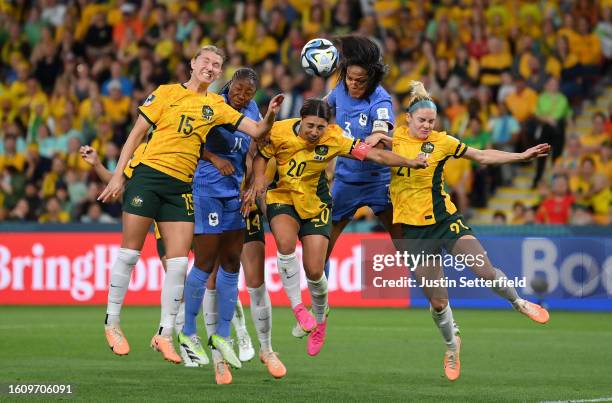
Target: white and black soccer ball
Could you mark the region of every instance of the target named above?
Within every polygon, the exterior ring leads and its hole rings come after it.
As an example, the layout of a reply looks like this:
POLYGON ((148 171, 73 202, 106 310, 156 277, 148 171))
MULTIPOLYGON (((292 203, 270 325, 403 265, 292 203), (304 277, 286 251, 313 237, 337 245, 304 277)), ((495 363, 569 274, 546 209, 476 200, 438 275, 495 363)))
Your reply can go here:
POLYGON ((335 70, 338 64, 339 55, 338 51, 331 41, 323 38, 316 38, 309 41, 303 48, 301 54, 301 64, 307 74, 326 77, 332 74, 335 70))

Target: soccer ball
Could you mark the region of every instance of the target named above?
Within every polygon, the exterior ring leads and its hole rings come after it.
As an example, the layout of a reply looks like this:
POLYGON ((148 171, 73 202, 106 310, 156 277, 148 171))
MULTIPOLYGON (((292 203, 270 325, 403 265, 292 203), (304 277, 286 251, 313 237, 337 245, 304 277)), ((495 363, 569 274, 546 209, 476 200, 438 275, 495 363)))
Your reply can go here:
POLYGON ((317 38, 309 41, 303 48, 301 54, 301 64, 307 74, 311 75, 315 75, 323 77, 327 77, 333 73, 337 66, 339 56, 338 51, 331 41, 321 38, 317 38))

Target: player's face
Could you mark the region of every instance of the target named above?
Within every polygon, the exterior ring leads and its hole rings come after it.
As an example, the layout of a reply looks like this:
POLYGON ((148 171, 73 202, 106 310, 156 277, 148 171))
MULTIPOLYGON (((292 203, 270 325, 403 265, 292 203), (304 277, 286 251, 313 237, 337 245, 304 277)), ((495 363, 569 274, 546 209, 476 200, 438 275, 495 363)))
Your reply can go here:
POLYGON ((324 119, 316 116, 308 115, 310 116, 303 117, 301 122, 299 131, 299 135, 306 140, 311 144, 317 144, 320 138, 323 134, 329 123, 324 119))
POLYGON ((407 113, 407 120, 410 131, 412 135, 418 138, 423 139, 427 138, 430 134, 434 127, 436 119, 436 110, 426 108, 418 109, 412 113, 407 113))
POLYGON ((254 96, 256 91, 255 86, 251 79, 246 78, 231 82, 228 93, 230 106, 239 111, 247 106, 254 96))
POLYGON ((345 81, 348 89, 349 95, 353 98, 359 99, 363 97, 367 88, 367 81, 368 77, 367 72, 363 67, 352 65, 347 67, 347 72, 345 81))
POLYGON ((203 51, 196 59, 192 59, 191 66, 193 71, 191 75, 195 75, 200 82, 209 84, 219 78, 222 72, 223 59, 215 53, 210 51, 203 51))

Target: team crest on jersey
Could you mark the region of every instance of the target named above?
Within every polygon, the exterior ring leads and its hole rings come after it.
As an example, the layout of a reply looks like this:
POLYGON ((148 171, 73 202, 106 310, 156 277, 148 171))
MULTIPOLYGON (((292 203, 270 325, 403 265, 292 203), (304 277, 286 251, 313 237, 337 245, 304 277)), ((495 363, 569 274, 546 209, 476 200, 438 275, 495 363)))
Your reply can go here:
POLYGON ((215 227, 213 226, 217 226, 219 223, 219 221, 218 214, 215 212, 211 212, 213 213, 209 213, 208 220, 209 218, 209 225, 215 227))
POLYGON ((367 124, 368 118, 366 114, 364 113, 360 113, 359 120, 359 124, 362 126, 366 126, 367 124))
POLYGON ((214 113, 213 109, 209 106, 208 105, 204 105, 202 108, 202 117, 205 119, 210 121, 212 118, 214 114, 214 113))
POLYGON ((426 154, 430 154, 433 153, 435 147, 433 143, 429 142, 424 142, 421 147, 421 151, 426 154))
POLYGON ((151 94, 146 98, 146 99, 143 104, 144 107, 151 105, 155 99, 156 98, 155 95, 151 94))
POLYGON ((319 145, 315 147, 315 154, 314 159, 320 161, 324 161, 329 150, 329 147, 326 145, 319 145))
POLYGON ((143 204, 143 200, 140 196, 136 196, 131 200, 130 205, 137 208, 141 207, 143 204))

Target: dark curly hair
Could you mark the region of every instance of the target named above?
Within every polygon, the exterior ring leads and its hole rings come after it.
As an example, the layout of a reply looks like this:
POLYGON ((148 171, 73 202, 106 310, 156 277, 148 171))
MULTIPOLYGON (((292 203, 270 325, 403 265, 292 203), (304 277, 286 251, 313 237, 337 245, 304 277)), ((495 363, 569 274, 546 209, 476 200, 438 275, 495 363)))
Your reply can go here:
POLYGON ((381 83, 388 70, 388 66, 383 63, 381 51, 377 44, 368 38, 363 36, 353 35, 348 35, 335 38, 334 40, 340 52, 339 72, 338 83, 343 83, 346 89, 346 82, 347 70, 349 66, 358 66, 367 71, 367 86, 363 98, 367 98, 375 91, 377 86, 381 83))

